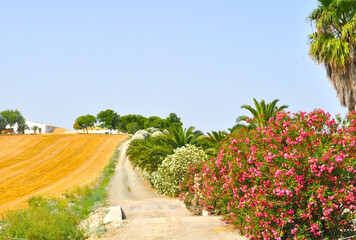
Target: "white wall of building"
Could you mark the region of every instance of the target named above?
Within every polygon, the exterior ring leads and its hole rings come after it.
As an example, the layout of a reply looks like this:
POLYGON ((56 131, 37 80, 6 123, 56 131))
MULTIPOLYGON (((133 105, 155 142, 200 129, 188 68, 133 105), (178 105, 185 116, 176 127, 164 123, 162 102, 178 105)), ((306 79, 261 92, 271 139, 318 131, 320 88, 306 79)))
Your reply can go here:
MULTIPOLYGON (((26 124, 29 128, 30 129, 25 129, 25 133, 23 134, 32 134, 35 132, 31 129, 35 126, 39 127, 38 128, 36 132, 37 134, 42 133, 49 133, 53 132, 54 129, 58 127, 47 125, 43 122, 44 123, 35 122, 26 120, 26 124)), ((9 126, 9 125, 5 128, 8 128, 6 129, 13 128, 14 132, 17 132, 18 126, 17 128, 17 124, 16 124, 12 127, 9 126)))

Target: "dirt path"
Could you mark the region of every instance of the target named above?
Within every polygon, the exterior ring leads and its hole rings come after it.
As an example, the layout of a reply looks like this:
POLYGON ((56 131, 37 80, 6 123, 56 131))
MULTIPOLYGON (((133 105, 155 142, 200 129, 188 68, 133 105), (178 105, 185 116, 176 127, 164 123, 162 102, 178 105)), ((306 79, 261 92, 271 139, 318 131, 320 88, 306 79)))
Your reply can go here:
POLYGON ((133 168, 125 155, 129 143, 125 142, 121 146, 119 161, 116 168, 116 172, 112 180, 109 192, 109 202, 111 206, 121 206, 126 216, 126 220, 121 224, 108 227, 108 232, 99 239, 170 239, 182 239, 187 240, 192 239, 236 239, 247 239, 242 237, 233 229, 222 222, 218 217, 208 216, 194 216, 187 210, 182 202, 175 198, 170 198, 157 194, 146 181, 145 182, 140 173, 133 168))

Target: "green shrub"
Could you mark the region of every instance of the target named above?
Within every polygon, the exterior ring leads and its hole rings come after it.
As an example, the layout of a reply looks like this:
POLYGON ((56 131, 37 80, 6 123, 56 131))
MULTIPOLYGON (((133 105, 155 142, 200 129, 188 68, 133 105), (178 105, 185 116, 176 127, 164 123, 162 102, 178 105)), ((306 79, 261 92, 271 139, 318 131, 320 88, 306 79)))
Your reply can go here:
POLYGON ((30 207, 15 211, 9 211, 5 213, 2 220, 3 224, 2 229, 0 232, 2 236, 9 236, 17 238, 21 238, 39 240, 81 239, 85 239, 83 233, 76 228, 80 221, 79 215, 74 212, 69 208, 67 208, 67 204, 65 200, 61 199, 46 199, 42 197, 34 197, 29 200, 30 207))

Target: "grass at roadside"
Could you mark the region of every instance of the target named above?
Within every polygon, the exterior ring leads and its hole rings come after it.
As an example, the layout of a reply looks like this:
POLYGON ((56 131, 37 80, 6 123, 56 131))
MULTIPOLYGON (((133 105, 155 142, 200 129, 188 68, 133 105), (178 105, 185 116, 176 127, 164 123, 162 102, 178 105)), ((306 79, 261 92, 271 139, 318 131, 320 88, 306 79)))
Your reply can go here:
POLYGON ((85 239, 83 230, 78 228, 80 222, 84 219, 98 206, 104 203, 107 196, 107 186, 111 178, 115 171, 115 167, 118 160, 119 150, 117 150, 103 171, 100 178, 95 185, 82 187, 76 189, 70 192, 66 192, 63 197, 57 198, 46 198, 42 196, 31 197, 28 201, 29 207, 13 211, 7 211, 2 217, 0 221, 0 238, 5 237, 20 238, 24 239, 47 240, 74 239, 85 239))

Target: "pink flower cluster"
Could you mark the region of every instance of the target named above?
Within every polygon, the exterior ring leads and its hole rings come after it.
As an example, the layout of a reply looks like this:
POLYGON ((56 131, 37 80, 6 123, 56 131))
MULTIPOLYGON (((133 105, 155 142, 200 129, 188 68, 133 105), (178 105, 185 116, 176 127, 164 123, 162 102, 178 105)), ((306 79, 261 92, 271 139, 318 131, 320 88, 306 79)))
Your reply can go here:
POLYGON ((216 158, 190 167, 190 171, 181 185, 181 198, 186 201, 192 198, 204 208, 214 214, 220 213, 226 222, 234 224, 243 234, 253 239, 336 239, 356 234, 351 220, 356 218, 356 146, 356 112, 351 113, 347 116, 343 124, 331 118, 329 114, 321 110, 315 110, 310 113, 301 112, 293 114, 289 113, 278 113, 275 119, 271 119, 266 127, 252 130, 242 129, 235 131, 221 144, 221 149, 216 158), (194 179, 199 179, 199 184, 194 183, 194 179))

